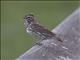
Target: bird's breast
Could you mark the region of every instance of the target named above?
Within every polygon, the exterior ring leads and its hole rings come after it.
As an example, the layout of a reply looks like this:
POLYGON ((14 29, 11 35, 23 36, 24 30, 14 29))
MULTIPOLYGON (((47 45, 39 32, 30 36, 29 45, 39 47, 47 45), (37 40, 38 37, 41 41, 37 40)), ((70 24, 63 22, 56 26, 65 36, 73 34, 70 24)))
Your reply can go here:
POLYGON ((30 34, 32 33, 31 28, 26 28, 27 33, 31 33, 30 34))

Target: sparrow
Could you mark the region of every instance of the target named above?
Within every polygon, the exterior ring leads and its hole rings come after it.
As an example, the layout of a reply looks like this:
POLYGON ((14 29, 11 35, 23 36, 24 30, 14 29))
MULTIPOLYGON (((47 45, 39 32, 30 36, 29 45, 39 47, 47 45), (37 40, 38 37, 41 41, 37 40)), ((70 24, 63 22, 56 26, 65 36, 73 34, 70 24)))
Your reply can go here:
MULTIPOLYGON (((57 36, 56 35, 56 34, 50 31, 46 28, 39 24, 36 20, 33 14, 27 14, 26 16, 25 14, 24 21, 24 26, 27 32, 28 33, 40 39, 41 40, 50 39, 57 36)), ((59 38, 58 40, 61 42, 63 41, 59 38)))

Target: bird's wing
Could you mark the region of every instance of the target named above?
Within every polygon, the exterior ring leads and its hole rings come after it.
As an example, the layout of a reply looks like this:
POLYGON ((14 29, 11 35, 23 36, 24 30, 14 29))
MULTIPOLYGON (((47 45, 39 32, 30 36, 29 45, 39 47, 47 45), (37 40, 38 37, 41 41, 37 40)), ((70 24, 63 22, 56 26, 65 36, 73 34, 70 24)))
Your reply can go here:
POLYGON ((70 16, 69 15, 68 19, 65 20, 67 21, 63 21, 65 22, 59 25, 61 27, 58 27, 53 30, 51 30, 57 34, 57 35, 61 35, 58 37, 60 37, 64 40, 66 40, 62 43, 60 42, 55 39, 56 38, 44 40, 40 43, 42 43, 42 45, 36 45, 34 46, 26 52, 20 56, 17 60, 80 60, 80 47, 79 49, 80 45, 79 42, 80 44, 80 25, 79 14, 79 10, 78 10, 70 16), (74 28, 71 28, 72 27, 74 28))

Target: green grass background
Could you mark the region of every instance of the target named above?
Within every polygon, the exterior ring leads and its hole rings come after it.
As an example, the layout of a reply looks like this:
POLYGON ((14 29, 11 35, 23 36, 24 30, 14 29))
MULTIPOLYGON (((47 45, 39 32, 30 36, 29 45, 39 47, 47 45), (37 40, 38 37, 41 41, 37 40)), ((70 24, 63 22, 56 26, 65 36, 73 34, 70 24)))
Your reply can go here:
POLYGON ((37 39, 36 39, 28 34, 26 32, 24 28, 23 22, 24 24, 23 18, 26 14, 31 13, 33 13, 35 16, 37 20, 40 23, 44 26, 48 28, 50 30, 54 28, 56 26, 63 20, 72 13, 75 9, 79 7, 79 1, 74 2, 72 1, 1 1, 1 60, 13 60, 15 59, 25 52, 34 45, 37 39))

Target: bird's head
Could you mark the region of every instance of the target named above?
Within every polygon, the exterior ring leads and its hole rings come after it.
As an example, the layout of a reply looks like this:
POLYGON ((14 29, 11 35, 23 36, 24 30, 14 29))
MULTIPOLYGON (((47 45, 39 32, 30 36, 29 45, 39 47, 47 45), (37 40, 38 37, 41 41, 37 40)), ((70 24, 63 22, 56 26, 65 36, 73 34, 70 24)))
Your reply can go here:
POLYGON ((26 29, 30 24, 34 24, 35 23, 35 19, 33 14, 27 14, 28 15, 25 15, 24 19, 24 23, 26 29))
POLYGON ((32 22, 34 22, 34 15, 32 14, 28 14, 26 15, 25 15, 24 19, 25 23, 30 24, 32 22))

